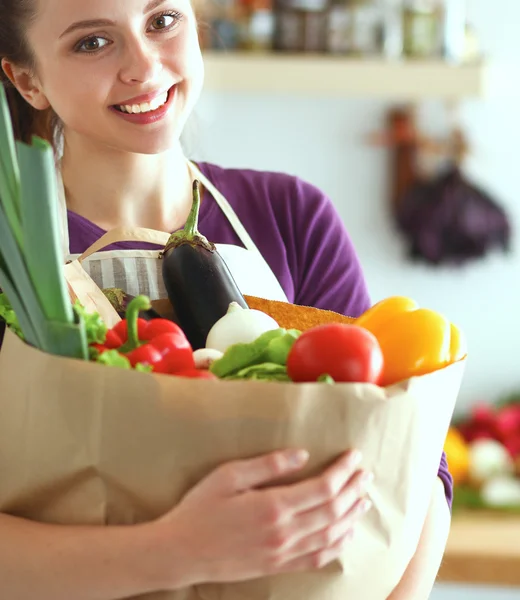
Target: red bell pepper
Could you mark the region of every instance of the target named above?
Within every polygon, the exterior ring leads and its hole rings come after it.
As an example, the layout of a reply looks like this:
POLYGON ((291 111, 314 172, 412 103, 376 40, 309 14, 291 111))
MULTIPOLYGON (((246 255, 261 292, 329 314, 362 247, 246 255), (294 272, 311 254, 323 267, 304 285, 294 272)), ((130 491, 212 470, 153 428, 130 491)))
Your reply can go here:
POLYGON ((151 367, 153 372, 162 373, 174 373, 195 368, 193 350, 182 329, 175 323, 167 319, 154 319, 147 321, 138 317, 139 311, 151 309, 150 299, 145 296, 138 296, 129 303, 124 320, 120 321, 108 332, 104 343, 90 345, 101 354, 109 350, 117 350, 118 354, 126 356, 133 368, 138 364, 151 367))
POLYGON ((180 371, 174 373, 175 376, 182 377, 198 379, 217 380, 217 376, 212 373, 211 371, 202 369, 193 368, 191 369, 187 369, 180 371))

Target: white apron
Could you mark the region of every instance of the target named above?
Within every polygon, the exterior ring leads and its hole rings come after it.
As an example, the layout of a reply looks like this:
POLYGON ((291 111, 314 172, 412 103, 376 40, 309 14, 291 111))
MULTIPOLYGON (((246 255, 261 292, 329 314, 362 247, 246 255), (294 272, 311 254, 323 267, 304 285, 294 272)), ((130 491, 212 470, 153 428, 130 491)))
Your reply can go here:
MULTIPOLYGON (((68 247, 68 236, 66 242, 68 256, 65 272, 72 298, 78 298, 86 308, 98 311, 104 319, 108 326, 112 326, 119 318, 104 295, 99 293, 99 289, 115 287, 120 288, 132 296, 143 294, 154 300, 168 298, 162 279, 162 264, 159 258, 159 250, 128 250, 100 251, 115 242, 147 242, 165 247, 171 233, 143 228, 126 228, 120 227, 107 232, 82 254, 70 254, 68 247)), ((201 172, 191 161, 188 166, 193 179, 198 179, 221 208, 245 248, 227 244, 216 244, 217 250, 228 266, 242 294, 274 300, 287 301, 286 294, 274 274, 240 221, 230 204, 208 179, 201 172)), ((58 185, 63 207, 65 200, 64 189, 60 179, 58 185)))

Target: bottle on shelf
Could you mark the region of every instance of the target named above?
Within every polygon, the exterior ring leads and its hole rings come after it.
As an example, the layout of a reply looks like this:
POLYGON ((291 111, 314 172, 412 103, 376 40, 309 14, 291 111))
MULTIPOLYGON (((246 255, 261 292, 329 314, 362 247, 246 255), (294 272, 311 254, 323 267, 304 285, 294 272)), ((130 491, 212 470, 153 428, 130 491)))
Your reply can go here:
POLYGON ((404 49, 404 34, 403 11, 403 0, 380 0, 381 15, 382 21, 382 36, 381 53, 384 58, 391 60, 398 60, 403 57, 404 49))

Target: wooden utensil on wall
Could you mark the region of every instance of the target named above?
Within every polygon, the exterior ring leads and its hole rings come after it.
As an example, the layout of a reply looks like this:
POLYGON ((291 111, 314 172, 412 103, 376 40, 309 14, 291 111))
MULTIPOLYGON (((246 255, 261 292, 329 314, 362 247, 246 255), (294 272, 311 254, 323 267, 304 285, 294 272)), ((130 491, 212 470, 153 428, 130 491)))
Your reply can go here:
POLYGON ((399 207, 403 197, 411 185, 425 178, 419 167, 420 153, 427 153, 440 156, 445 155, 457 164, 461 164, 468 152, 468 146, 461 128, 456 125, 447 141, 436 140, 420 133, 417 125, 416 110, 413 106, 392 108, 388 113, 387 118, 386 131, 374 133, 369 136, 369 142, 374 145, 382 147, 388 147, 392 149, 391 160, 392 181, 391 198, 391 207, 394 214, 399 207))

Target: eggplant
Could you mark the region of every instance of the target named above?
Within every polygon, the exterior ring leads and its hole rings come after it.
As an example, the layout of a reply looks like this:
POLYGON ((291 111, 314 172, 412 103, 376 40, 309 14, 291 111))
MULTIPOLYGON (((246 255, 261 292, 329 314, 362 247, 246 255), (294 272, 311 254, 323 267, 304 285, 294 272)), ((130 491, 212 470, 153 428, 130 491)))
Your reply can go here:
POLYGON ((177 321, 183 330, 194 350, 204 348, 209 331, 218 320, 226 314, 231 303, 235 302, 245 309, 249 308, 227 265, 213 243, 198 232, 198 221, 200 205, 200 184, 196 179, 193 184, 193 201, 191 210, 184 228, 172 234, 160 255, 162 262, 162 274, 165 287, 176 316, 177 321))

